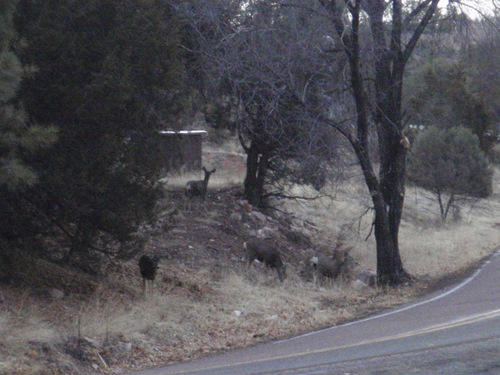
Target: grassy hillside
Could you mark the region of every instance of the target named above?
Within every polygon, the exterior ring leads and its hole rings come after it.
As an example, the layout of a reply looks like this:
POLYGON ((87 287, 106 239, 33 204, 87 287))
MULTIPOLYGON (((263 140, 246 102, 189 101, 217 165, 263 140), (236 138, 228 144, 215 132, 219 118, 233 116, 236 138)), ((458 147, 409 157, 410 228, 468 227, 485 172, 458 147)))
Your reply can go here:
MULTIPOLYGON (((205 205, 193 204, 189 210, 183 197, 182 188, 190 175, 169 176, 165 182, 166 196, 160 207, 160 219, 149 229, 152 234, 146 250, 161 256, 160 272, 152 295, 145 301, 136 260, 110 265, 107 279, 93 279, 57 267, 42 260, 23 266, 25 281, 14 285, 0 285, 0 374, 111 374, 186 360, 222 350, 231 349, 344 322, 414 299, 451 277, 463 275, 480 260, 492 253, 500 244, 500 171, 495 170, 494 195, 462 209, 460 218, 445 225, 439 223, 438 209, 425 191, 408 186, 400 239, 404 266, 418 279, 414 284, 388 290, 360 286, 346 279, 315 287, 311 281, 311 270, 307 263, 317 246, 332 249, 339 238, 348 246, 360 269, 375 269, 374 239, 370 232, 372 219, 369 199, 359 173, 353 172, 352 178, 341 185, 325 187, 330 196, 312 201, 293 201, 283 204, 283 212, 273 217, 256 213, 242 200, 240 187, 244 174, 244 157, 234 148, 222 153, 209 146, 204 151, 204 165, 218 169, 210 181, 209 192, 205 205), (288 277, 281 285, 274 274, 257 265, 249 272, 245 272, 242 243, 257 234, 259 230, 272 236, 277 243, 288 266, 288 277)), ((295 191, 307 195, 314 194, 306 187, 292 187, 295 191)))

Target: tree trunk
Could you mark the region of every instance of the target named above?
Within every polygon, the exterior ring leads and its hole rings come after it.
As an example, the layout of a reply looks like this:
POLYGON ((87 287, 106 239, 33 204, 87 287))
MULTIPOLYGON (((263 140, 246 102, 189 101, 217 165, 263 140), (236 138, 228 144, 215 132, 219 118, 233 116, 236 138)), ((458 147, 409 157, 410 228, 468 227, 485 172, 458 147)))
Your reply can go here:
POLYGON ((379 1, 368 1, 356 0, 345 2, 345 8, 341 7, 336 0, 319 0, 330 16, 349 61, 351 85, 357 113, 357 128, 351 132, 336 126, 349 140, 357 156, 374 205, 375 215, 374 223, 377 246, 377 274, 380 282, 386 284, 399 284, 409 277, 403 267, 399 251, 398 237, 405 196, 406 154, 409 144, 402 131, 403 127, 401 112, 402 102, 403 75, 406 63, 411 55, 419 39, 436 11, 439 0, 427 0, 422 2, 403 20, 403 0, 379 1), (368 101, 365 86, 365 79, 360 68, 363 61, 360 52, 360 26, 362 10, 368 14, 370 26, 375 76, 374 82, 375 94, 372 117, 377 129, 379 146, 380 166, 379 177, 375 175, 368 151, 369 117, 366 111, 368 101), (403 42, 402 38, 404 25, 421 17, 409 39, 403 42), (392 5, 392 20, 387 19, 387 7, 392 5), (344 8, 348 11, 349 17, 344 13, 344 8))
POLYGON ((401 53, 401 4, 399 0, 392 1, 393 9, 392 39, 390 47, 386 45, 384 12, 382 6, 374 6, 369 11, 375 58, 375 101, 376 105, 373 116, 377 130, 379 146, 380 165, 379 178, 381 199, 383 203, 382 207, 375 205, 375 234, 377 242, 377 271, 379 281, 386 284, 398 284, 408 277, 403 267, 400 255, 398 234, 403 210, 405 191, 406 157, 406 149, 407 145, 404 141, 402 118, 401 113, 403 74, 405 63, 401 53))
POLYGON ((268 168, 269 154, 265 149, 261 150, 256 141, 252 141, 250 146, 247 151, 247 167, 245 181, 244 180, 245 197, 252 206, 259 207, 263 204, 262 200, 264 192, 264 183, 268 168))
POLYGON ((404 198, 404 166, 395 162, 389 163, 394 171, 388 172, 381 169, 380 174, 382 196, 385 207, 376 210, 375 227, 375 234, 377 241, 377 271, 379 280, 384 283, 393 284, 398 284, 405 280, 408 276, 402 265, 399 248, 399 229, 403 210, 404 198), (385 173, 389 177, 382 177, 385 173), (379 217, 384 219, 377 219, 379 217))
MULTIPOLYGON (((402 83, 393 76, 392 80, 379 83, 378 91, 382 93, 377 102, 377 111, 374 117, 378 130, 380 162, 380 169, 379 174, 380 188, 384 203, 384 207, 375 216, 387 216, 386 220, 375 220, 377 247, 382 247, 377 252, 379 280, 386 283, 397 284, 408 276, 402 266, 399 249, 399 229, 403 210, 405 191, 406 159, 406 146, 403 135, 399 104, 401 97, 397 88, 402 83), (384 226, 388 226, 388 231, 380 227, 377 231, 377 226, 384 226)), ((382 67, 386 74, 392 75, 391 70, 386 67, 382 67)))
POLYGON ((91 243, 92 232, 85 220, 85 218, 80 217, 76 226, 75 232, 71 240, 71 243, 69 249, 65 255, 63 259, 63 263, 68 263, 71 259, 73 255, 77 254, 81 256, 87 252, 91 243))
MULTIPOLYGON (((351 142, 358 158, 368 188, 374 205, 375 216, 374 221, 377 256, 377 278, 381 284, 397 285, 407 279, 408 275, 403 267, 399 251, 398 238, 399 225, 402 212, 403 198, 400 196, 393 205, 387 204, 387 199, 383 193, 383 189, 376 175, 369 158, 367 149, 363 146, 359 139, 352 138, 351 142)), ((403 182, 399 181, 398 186, 402 185, 403 182)))

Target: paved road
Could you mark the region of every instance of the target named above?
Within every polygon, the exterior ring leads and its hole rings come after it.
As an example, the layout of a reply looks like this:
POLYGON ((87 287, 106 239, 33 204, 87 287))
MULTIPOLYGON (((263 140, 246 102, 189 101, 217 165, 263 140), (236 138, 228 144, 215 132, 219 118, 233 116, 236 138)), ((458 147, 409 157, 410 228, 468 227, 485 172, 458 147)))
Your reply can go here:
POLYGON ((297 374, 372 375, 430 374, 477 375, 485 374, 500 375, 500 250, 472 276, 458 285, 435 293, 422 301, 372 317, 285 340, 273 342, 205 358, 199 360, 136 373, 134 375, 167 375, 178 374, 201 375, 297 374))

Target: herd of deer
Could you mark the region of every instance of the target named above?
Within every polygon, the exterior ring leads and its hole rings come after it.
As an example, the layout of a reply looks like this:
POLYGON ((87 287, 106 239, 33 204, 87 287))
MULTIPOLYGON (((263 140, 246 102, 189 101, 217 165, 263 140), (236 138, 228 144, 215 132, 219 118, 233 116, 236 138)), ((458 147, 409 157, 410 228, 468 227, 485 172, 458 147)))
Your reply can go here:
MULTIPOLYGON (((253 238, 243 244, 245 254, 246 266, 247 272, 255 261, 264 263, 267 268, 276 270, 279 279, 282 283, 286 275, 286 266, 283 262, 279 253, 274 243, 269 240, 257 238, 253 238)), ((354 260, 348 256, 347 252, 335 251, 330 256, 324 255, 315 256, 310 259, 310 263, 314 270, 314 283, 316 284, 320 278, 323 279, 328 278, 335 279, 350 269, 354 260)), ((142 255, 139 261, 140 272, 143 279, 144 295, 147 299, 148 289, 152 288, 158 270, 160 258, 156 255, 142 255)), ((188 199, 199 197, 204 200, 206 195, 208 183, 211 175, 217 170, 215 169, 208 171, 204 166, 202 169, 205 175, 204 179, 187 182, 185 189, 185 194, 188 199)), ((372 279, 367 280, 367 284, 371 285, 374 281, 372 274, 372 279)))

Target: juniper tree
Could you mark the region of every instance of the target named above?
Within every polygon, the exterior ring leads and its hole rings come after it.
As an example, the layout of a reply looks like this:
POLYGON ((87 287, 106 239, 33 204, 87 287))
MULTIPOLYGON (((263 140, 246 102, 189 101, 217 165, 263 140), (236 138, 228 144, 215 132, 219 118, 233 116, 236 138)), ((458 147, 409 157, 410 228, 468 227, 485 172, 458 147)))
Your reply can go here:
POLYGON ((38 1, 21 0, 16 22, 20 35, 27 41, 21 55, 23 63, 37 66, 36 72, 25 81, 21 91, 29 117, 38 124, 56 124, 60 134, 59 140, 50 151, 36 161, 36 167, 41 173, 39 187, 33 193, 33 202, 46 226, 45 233, 56 235, 61 249, 65 249, 65 260, 80 259, 79 265, 89 270, 97 268, 102 255, 128 257, 140 250, 140 246, 131 246, 137 239, 137 231, 145 221, 153 218, 155 204, 159 196, 156 180, 163 166, 157 141, 158 133, 180 110, 182 105, 184 72, 181 51, 178 47, 179 26, 168 2, 160 1, 142 2, 115 0, 102 2, 97 0, 68 2, 63 0, 38 1))
POLYGON ((25 71, 15 52, 18 42, 17 36, 13 23, 13 17, 17 1, 1 1, 0 7, 0 154, 0 257, 25 244, 33 249, 32 212, 27 201, 30 188, 37 183, 39 176, 30 160, 39 157, 41 151, 48 148, 55 140, 57 136, 55 128, 49 124, 45 127, 30 123, 17 97, 25 71))
POLYGON ((34 152, 38 149, 48 146, 54 141, 55 132, 54 128, 45 128, 28 124, 26 115, 19 103, 15 101, 24 73, 24 69, 13 48, 16 41, 16 34, 13 23, 13 16, 18 1, 13 1, 1 1, 0 6, 0 51, 0 189, 7 189, 12 192, 35 183, 37 179, 37 175, 33 168, 24 160, 23 155, 34 152))
POLYGON ((473 93, 468 87, 468 75, 465 67, 460 64, 446 64, 435 62, 431 65, 426 65, 419 77, 423 85, 420 91, 414 94, 409 102, 412 111, 411 118, 412 123, 427 125, 438 125, 445 128, 462 127, 470 129, 479 139, 481 148, 485 153, 489 152, 494 145, 491 134, 496 135, 496 130, 493 125, 492 117, 482 96, 473 93))
POLYGON ((480 148, 478 138, 468 129, 459 127, 441 128, 432 127, 420 132, 416 138, 408 162, 408 177, 409 181, 432 192, 439 206, 441 218, 444 222, 447 218, 451 208, 459 202, 472 198, 485 198, 492 192, 492 171, 484 154, 480 148))

